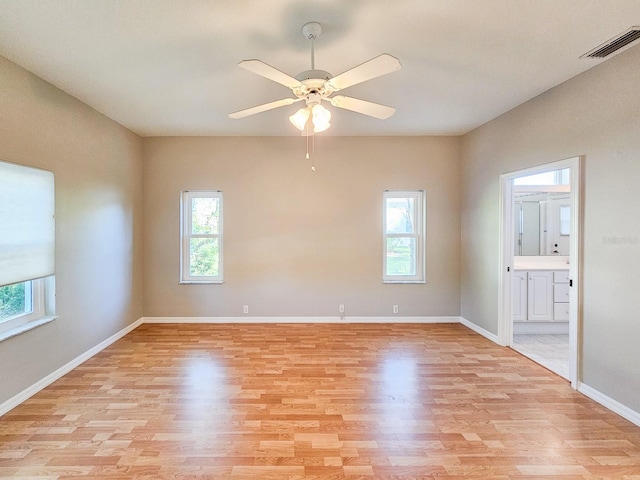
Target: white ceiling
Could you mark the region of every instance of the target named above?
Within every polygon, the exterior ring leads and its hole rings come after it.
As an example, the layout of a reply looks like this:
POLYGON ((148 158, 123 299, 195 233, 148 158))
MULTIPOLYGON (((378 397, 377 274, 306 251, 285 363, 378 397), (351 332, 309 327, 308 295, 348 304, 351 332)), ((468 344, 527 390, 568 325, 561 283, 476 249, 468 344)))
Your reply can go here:
POLYGON ((400 58, 402 70, 350 88, 344 94, 396 107, 396 115, 385 121, 333 108, 332 128, 325 135, 452 135, 464 133, 601 62, 578 57, 633 25, 640 25, 640 0, 207 0, 0 0, 0 54, 79 99, 142 136, 189 135, 298 135, 286 118, 299 107, 299 103, 239 120, 227 118, 230 112, 287 97, 289 89, 237 67, 239 60, 257 58, 293 76, 310 68, 309 42, 301 34, 304 22, 319 21, 325 30, 315 44, 316 68, 338 74, 383 52, 400 58))

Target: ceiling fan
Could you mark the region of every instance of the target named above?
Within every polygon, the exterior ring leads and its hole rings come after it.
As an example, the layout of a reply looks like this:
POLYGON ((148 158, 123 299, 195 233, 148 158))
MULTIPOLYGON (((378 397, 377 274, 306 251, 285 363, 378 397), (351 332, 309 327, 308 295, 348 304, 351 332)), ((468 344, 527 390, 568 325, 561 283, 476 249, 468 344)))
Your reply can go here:
POLYGON ((289 118, 292 124, 304 133, 312 128, 313 134, 323 131, 330 127, 331 113, 322 105, 322 101, 329 102, 332 106, 352 111, 380 119, 387 119, 395 113, 395 108, 351 97, 333 94, 349 87, 400 69, 401 65, 398 59, 388 54, 382 54, 334 77, 327 71, 315 69, 314 48, 314 41, 322 32, 322 26, 316 22, 311 22, 304 25, 302 29, 303 36, 311 41, 311 69, 300 73, 293 77, 257 59, 243 60, 238 65, 242 68, 290 88, 293 96, 234 112, 228 115, 235 120, 305 100, 306 105, 289 118))

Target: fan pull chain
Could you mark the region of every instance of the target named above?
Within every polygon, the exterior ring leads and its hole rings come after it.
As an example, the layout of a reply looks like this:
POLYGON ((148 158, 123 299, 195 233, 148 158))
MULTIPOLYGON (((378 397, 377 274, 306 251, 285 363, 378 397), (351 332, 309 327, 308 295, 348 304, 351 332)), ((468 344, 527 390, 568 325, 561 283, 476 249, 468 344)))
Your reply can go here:
POLYGON ((309 152, 309 141, 308 122, 306 126, 305 125, 306 131, 306 160, 309 160, 310 157, 309 152))
POLYGON ((314 172, 316 171, 315 164, 315 132, 313 132, 312 141, 312 151, 314 155, 312 157, 312 164, 311 171, 314 172))
POLYGON ((305 156, 305 160, 311 160, 311 171, 314 172, 316 171, 316 158, 314 154, 316 149, 316 132, 309 133, 309 125, 308 122, 306 126, 305 124, 306 136, 305 134, 306 139, 305 139, 307 146, 307 152, 305 156), (309 137, 311 137, 311 153, 309 153, 309 137))

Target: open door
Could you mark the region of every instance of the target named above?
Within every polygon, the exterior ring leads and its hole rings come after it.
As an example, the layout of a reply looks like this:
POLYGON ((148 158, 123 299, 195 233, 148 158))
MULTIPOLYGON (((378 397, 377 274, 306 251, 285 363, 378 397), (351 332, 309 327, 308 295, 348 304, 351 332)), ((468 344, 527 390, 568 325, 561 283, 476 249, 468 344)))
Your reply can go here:
MULTIPOLYGON (((573 388, 577 388, 579 359, 578 339, 580 333, 581 289, 582 201, 582 157, 568 159, 501 175, 500 180, 501 190, 499 303, 498 340, 501 345, 514 347, 514 333, 530 332, 534 335, 537 330, 549 335, 563 336, 565 329, 568 336, 568 370, 559 373, 570 381, 573 388), (555 182, 547 182, 548 187, 518 185, 523 177, 541 179, 550 174, 566 177, 555 182), (528 217, 532 223, 538 222, 539 229, 532 232, 525 224, 528 217)), ((543 363, 533 355, 527 355, 534 360, 543 363)))

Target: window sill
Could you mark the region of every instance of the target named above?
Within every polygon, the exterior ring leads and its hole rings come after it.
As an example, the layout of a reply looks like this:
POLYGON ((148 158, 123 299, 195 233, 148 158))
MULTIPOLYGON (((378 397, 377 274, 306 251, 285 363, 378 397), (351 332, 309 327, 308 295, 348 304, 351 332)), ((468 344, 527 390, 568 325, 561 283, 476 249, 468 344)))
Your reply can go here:
POLYGON ((181 284, 222 284, 225 282, 222 280, 199 280, 201 281, 195 280, 182 280, 178 283, 181 284))
POLYGON ((427 284, 426 280, 383 280, 383 284, 427 284))
POLYGON ((46 316, 40 318, 15 327, 5 331, 0 332, 0 342, 16 336, 46 324, 56 319, 58 316, 46 316))

